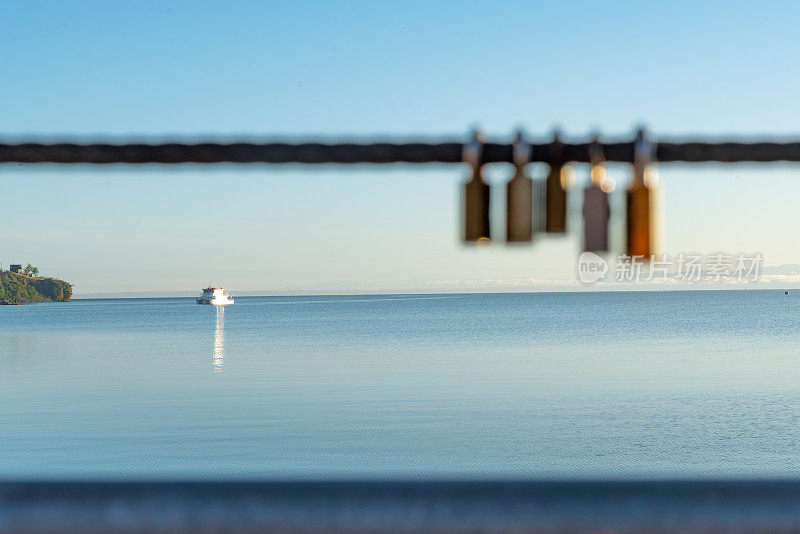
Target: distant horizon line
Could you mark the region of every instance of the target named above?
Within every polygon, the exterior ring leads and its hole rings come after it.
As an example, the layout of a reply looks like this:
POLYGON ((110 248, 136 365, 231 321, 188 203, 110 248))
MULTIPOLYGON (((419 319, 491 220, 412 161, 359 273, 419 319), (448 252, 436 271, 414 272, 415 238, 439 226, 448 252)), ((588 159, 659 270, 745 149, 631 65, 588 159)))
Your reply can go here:
MULTIPOLYGON (((343 290, 335 291, 318 290, 296 291, 255 290, 238 292, 234 297, 246 298, 251 297, 296 297, 319 296, 350 296, 443 295, 514 294, 585 293, 620 293, 643 292, 702 292, 725 291, 779 291, 800 290, 800 287, 771 288, 759 287, 720 287, 684 288, 651 286, 647 288, 627 289, 621 287, 589 289, 553 289, 519 290, 514 291, 493 289, 489 290, 453 291, 442 290, 436 291, 413 291, 355 290, 347 291, 343 290)), ((90 293, 73 295, 72 300, 152 299, 196 298, 195 293, 190 291, 132 291, 130 292, 116 292, 90 293)))

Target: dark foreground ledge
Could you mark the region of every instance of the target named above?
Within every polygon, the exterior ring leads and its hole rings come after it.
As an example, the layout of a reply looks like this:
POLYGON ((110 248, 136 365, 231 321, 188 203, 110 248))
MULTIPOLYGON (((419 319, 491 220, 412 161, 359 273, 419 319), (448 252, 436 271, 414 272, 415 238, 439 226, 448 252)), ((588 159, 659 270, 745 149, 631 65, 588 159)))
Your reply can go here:
POLYGON ((729 532, 800 532, 800 481, 764 481, 638 482, 286 482, 50 483, 12 482, 0 483, 0 532, 167 532, 171 533, 238 532, 361 532, 729 532))

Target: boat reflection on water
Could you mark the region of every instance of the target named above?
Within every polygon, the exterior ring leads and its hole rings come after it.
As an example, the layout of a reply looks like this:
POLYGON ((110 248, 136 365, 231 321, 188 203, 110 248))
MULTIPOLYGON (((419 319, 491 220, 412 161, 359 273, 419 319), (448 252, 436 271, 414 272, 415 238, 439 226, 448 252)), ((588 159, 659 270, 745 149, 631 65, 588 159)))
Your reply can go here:
POLYGON ((216 323, 213 346, 212 365, 215 373, 219 373, 223 371, 224 355, 224 320, 225 306, 216 306, 216 323))

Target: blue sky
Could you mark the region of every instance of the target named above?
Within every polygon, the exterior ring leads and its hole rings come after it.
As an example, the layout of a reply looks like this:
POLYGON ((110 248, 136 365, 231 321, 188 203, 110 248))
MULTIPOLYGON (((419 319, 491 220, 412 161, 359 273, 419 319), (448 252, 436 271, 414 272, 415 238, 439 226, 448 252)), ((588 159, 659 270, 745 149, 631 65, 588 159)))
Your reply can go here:
MULTIPOLYGON (((797 137, 800 132, 798 3, 478 2, 160 2, 7 2, 0 5, 2 135, 12 139, 46 136, 235 136, 282 138, 457 137, 479 124, 492 138, 506 138, 520 125, 538 139, 559 125, 568 137, 581 138, 598 128, 612 138, 626 135, 642 122, 658 137, 797 137)), ((545 239, 532 248, 472 250, 458 244, 458 188, 466 169, 442 166, 267 167, 68 167, 7 165, 0 168, 3 186, 0 262, 30 262, 75 284, 77 293, 129 291, 193 290, 213 280, 235 290, 407 289, 512 280, 546 281, 572 278, 580 241, 576 223, 568 238, 545 239)), ((800 263, 794 230, 800 222, 794 197, 800 190, 800 168, 788 165, 660 165, 665 194, 667 252, 762 252, 767 264, 800 263)), ((486 173, 498 187, 509 177, 509 168, 498 165, 486 173)), ((629 181, 630 170, 622 164, 609 169, 620 184, 629 181)), ((580 182, 586 179, 586 168, 577 167, 580 182)))

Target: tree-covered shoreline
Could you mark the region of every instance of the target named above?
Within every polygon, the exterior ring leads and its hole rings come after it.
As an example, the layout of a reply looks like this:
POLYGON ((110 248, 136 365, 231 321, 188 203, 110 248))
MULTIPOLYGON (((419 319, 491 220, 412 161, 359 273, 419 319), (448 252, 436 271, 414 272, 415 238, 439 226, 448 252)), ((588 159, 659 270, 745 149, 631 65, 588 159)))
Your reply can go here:
POLYGON ((69 301, 72 295, 72 285, 64 281, 52 278, 37 278, 0 270, 0 304, 21 304, 45 302, 64 302, 69 301))

